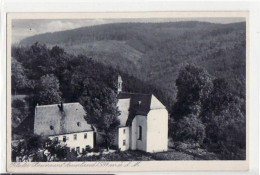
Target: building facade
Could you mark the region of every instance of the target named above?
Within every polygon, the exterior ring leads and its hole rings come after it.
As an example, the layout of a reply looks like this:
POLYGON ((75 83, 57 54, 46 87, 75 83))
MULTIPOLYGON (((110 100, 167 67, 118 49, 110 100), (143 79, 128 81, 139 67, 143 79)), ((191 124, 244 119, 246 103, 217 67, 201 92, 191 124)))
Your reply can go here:
POLYGON ((118 107, 121 113, 120 117, 119 115, 120 125, 118 131, 115 135, 114 145, 118 147, 122 151, 130 149, 133 150, 139 150, 147 152, 160 152, 168 150, 168 112, 166 108, 154 95, 150 94, 131 93, 122 91, 122 79, 119 75, 118 82, 118 107))
POLYGON ((42 136, 46 136, 53 140, 54 139, 58 141, 63 144, 67 145, 71 150, 74 150, 80 153, 87 147, 94 148, 94 132, 91 126, 85 121, 84 117, 86 113, 82 105, 78 103, 64 103, 66 104, 61 103, 61 104, 46 105, 36 106, 35 111, 34 134, 40 135, 42 136))
MULTIPOLYGON (((127 150, 139 150, 147 152, 158 152, 167 151, 168 147, 168 112, 166 108, 154 95, 150 94, 131 93, 122 91, 123 83, 122 79, 119 75, 118 82, 118 108, 121 114, 119 115, 120 124, 116 133, 115 134, 113 145, 122 151, 127 150)), ((80 153, 87 147, 93 148, 97 144, 101 144, 105 140, 101 137, 103 133, 96 131, 92 126, 88 124, 84 118, 86 113, 82 106, 78 103, 62 103, 60 104, 36 106, 35 111, 34 133, 38 135, 46 136, 51 139, 55 139, 80 153)))

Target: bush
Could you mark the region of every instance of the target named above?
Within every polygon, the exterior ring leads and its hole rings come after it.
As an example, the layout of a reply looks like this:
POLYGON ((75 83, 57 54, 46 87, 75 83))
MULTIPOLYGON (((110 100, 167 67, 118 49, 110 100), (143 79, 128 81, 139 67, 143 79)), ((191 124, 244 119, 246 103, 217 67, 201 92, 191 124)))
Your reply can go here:
POLYGON ((184 117, 177 122, 175 128, 174 126, 173 140, 182 142, 192 144, 202 144, 205 137, 205 127, 199 118, 194 115, 190 114, 190 115, 184 117))
POLYGON ((91 150, 96 153, 101 152, 102 148, 98 146, 95 147, 91 150))
POLYGON ((73 148, 70 152, 70 149, 67 149, 66 152, 66 158, 64 158, 68 161, 77 161, 77 154, 75 150, 73 148))

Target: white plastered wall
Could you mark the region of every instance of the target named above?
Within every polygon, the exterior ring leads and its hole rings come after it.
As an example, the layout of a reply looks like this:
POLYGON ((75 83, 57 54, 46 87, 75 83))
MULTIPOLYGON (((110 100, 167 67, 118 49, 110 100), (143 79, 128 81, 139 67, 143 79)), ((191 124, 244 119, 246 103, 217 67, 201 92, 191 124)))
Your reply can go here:
POLYGON ((134 150, 139 150, 146 151, 147 149, 147 127, 146 116, 138 115, 134 118, 134 119, 132 123, 132 127, 131 134, 132 132, 131 141, 131 149, 134 150), (138 140, 139 128, 139 126, 142 126, 142 139, 140 140, 138 140))
POLYGON ((71 149, 73 149, 73 147, 76 151, 76 147, 80 147, 80 152, 82 152, 82 148, 86 148, 87 145, 93 148, 94 138, 93 140, 94 134, 94 132, 93 131, 89 131, 87 132, 73 133, 69 134, 53 136, 48 137, 51 139, 58 137, 58 141, 59 139, 60 143, 65 144, 71 149), (67 137, 66 142, 63 142, 63 136, 65 136, 67 137), (88 138, 84 139, 84 134, 87 133, 87 137, 88 138), (75 141, 74 138, 75 133, 77 135, 77 139, 75 141))
POLYGON ((130 146, 130 142, 129 133, 130 135, 129 131, 129 127, 122 127, 118 129, 118 148, 122 151, 128 150, 130 146), (125 145, 123 145, 123 141, 125 140, 125 145))
POLYGON ((150 110, 147 117, 147 152, 158 152, 167 151, 168 147, 168 113, 166 109, 153 109, 155 110, 150 110))

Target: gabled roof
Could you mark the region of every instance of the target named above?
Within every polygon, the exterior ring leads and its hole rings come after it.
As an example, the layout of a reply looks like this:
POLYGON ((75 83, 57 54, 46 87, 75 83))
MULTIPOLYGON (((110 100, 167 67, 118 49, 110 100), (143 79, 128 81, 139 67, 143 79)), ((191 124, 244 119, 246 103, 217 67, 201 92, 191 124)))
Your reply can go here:
POLYGON ((35 111, 34 132, 35 134, 48 136, 51 135, 59 135, 78 132, 88 131, 92 130, 91 125, 88 124, 84 118, 84 117, 86 113, 83 107, 80 103, 64 103, 63 106, 63 111, 59 110, 58 104, 48 105, 36 106, 35 111))
POLYGON ((118 95, 118 105, 120 112, 121 110, 121 115, 119 116, 120 124, 121 127, 131 125, 132 121, 136 115, 142 115, 146 116, 149 112, 150 110, 157 109, 165 109, 165 107, 154 95, 150 94, 132 93, 124 92, 120 92, 118 95))

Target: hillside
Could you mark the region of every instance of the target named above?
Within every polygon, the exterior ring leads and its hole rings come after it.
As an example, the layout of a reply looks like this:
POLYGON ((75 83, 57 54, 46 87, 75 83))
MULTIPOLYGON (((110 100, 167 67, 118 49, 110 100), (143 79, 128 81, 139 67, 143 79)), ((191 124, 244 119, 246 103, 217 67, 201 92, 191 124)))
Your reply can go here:
MULTIPOLYGON (((245 99, 245 41, 245 23, 219 24, 189 21, 190 22, 160 23, 121 23, 109 24, 87 27, 59 32, 49 33, 33 36, 23 40, 19 43, 24 46, 31 45, 36 42, 43 43, 50 47, 56 45, 65 49, 65 51, 75 55, 82 54, 92 58, 96 61, 114 68, 118 68, 124 74, 132 77, 136 79, 136 83, 142 82, 153 87, 156 95, 170 109, 175 102, 176 90, 175 81, 180 67, 185 64, 189 63, 194 64, 207 69, 212 76, 225 78, 229 81, 234 93, 245 99)), ((137 91, 143 88, 137 87, 137 91)), ((133 83, 132 86, 138 86, 133 83)))

